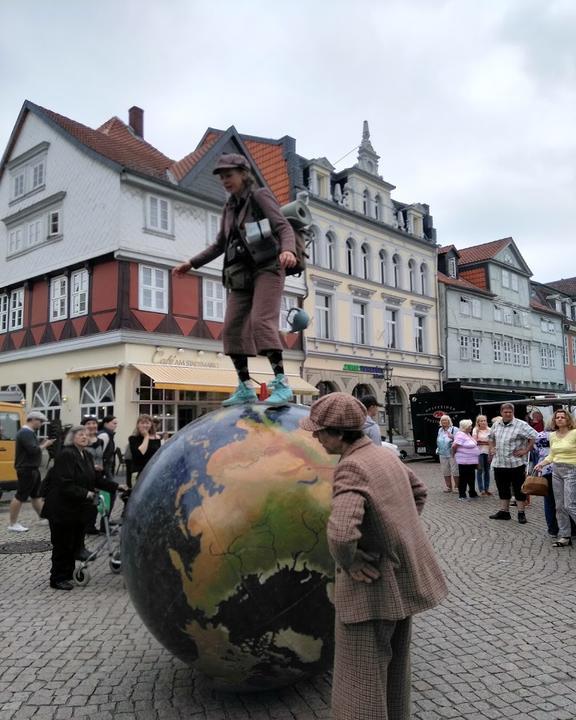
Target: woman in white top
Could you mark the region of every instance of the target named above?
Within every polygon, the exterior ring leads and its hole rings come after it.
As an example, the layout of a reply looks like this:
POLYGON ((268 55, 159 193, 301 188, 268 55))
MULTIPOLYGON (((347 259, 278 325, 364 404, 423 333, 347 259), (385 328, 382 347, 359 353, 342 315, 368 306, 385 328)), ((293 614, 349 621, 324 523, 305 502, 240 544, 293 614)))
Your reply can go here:
POLYGON ((478 491, 481 496, 491 496, 492 494, 489 489, 490 485, 490 469, 489 438, 490 429, 488 426, 486 415, 477 415, 476 422, 472 434, 477 443, 479 451, 478 464, 478 469, 476 475, 478 491))

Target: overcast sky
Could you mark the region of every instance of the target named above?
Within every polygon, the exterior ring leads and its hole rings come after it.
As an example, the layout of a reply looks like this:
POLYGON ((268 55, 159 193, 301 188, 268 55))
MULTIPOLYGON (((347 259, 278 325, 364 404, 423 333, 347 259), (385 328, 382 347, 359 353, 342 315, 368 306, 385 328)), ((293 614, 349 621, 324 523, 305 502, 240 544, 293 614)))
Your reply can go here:
MULTIPOLYGON (((96 2, 73 0, 0 0, 0 72, 2 92, 0 107, 0 147, 4 148, 25 98, 95 128, 114 114, 127 121, 127 110, 133 103, 145 109, 145 139, 176 160, 193 149, 208 126, 226 128, 233 124, 242 133, 271 137, 294 136, 298 152, 307 157, 326 156, 333 164, 360 143, 363 119, 369 120, 373 146, 381 157, 380 174, 396 186, 393 197, 400 201, 429 203, 441 243, 463 247, 512 236, 538 281, 576 276, 576 0, 296 0, 100 0, 96 2)), ((340 169, 357 161, 355 151, 336 166, 340 169)))

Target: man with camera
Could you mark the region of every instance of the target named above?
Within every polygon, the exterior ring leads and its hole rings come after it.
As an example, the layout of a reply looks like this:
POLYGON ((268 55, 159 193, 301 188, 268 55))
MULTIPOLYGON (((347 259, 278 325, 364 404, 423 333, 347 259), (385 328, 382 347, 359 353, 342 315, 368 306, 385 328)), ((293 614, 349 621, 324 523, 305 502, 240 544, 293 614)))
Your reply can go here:
POLYGON ((26 422, 16 435, 15 454, 15 467, 17 475, 17 491, 10 504, 9 513, 9 523, 8 530, 14 532, 25 532, 29 529, 17 521, 23 504, 30 498, 32 506, 40 518, 43 503, 40 497, 40 489, 41 481, 40 468, 42 457, 42 450, 49 447, 54 443, 54 439, 48 439, 40 443, 36 434, 39 429, 48 419, 40 412, 32 411, 27 414, 26 422))

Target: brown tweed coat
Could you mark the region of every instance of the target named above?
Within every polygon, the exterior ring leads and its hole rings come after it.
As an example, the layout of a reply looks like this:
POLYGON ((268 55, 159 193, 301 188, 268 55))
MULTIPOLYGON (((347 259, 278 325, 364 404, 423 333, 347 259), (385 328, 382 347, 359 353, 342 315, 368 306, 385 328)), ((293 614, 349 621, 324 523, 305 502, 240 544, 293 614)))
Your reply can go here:
POLYGON ((337 565, 335 589, 335 606, 338 620, 343 623, 358 623, 370 620, 399 620, 436 606, 447 596, 447 586, 419 516, 422 511, 427 493, 425 485, 390 451, 375 445, 365 437, 351 444, 341 458, 334 475, 332 509, 327 528, 329 547, 337 565), (354 560, 357 549, 373 554, 380 559, 376 563, 382 577, 370 584, 354 581, 346 572, 354 560))

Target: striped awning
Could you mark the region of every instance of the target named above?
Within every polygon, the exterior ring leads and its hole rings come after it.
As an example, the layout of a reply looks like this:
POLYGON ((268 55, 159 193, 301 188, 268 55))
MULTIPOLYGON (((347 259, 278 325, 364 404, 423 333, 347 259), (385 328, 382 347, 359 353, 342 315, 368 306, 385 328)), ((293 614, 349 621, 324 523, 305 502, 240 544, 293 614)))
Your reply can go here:
MULTIPOLYGON (((132 366, 152 379, 156 388, 161 389, 229 393, 236 389, 238 381, 235 371, 226 369, 182 366, 157 364, 147 364, 133 363, 132 366)), ((318 389, 308 383, 298 376, 294 375, 286 375, 294 393, 300 395, 319 395, 318 389)), ((268 383, 274 378, 273 373, 255 373, 250 376, 259 383, 268 383)))
POLYGON ((107 366, 80 368, 74 368, 66 372, 67 377, 74 379, 89 377, 94 377, 112 374, 117 374, 120 370, 120 365, 115 365, 111 366, 107 366))

